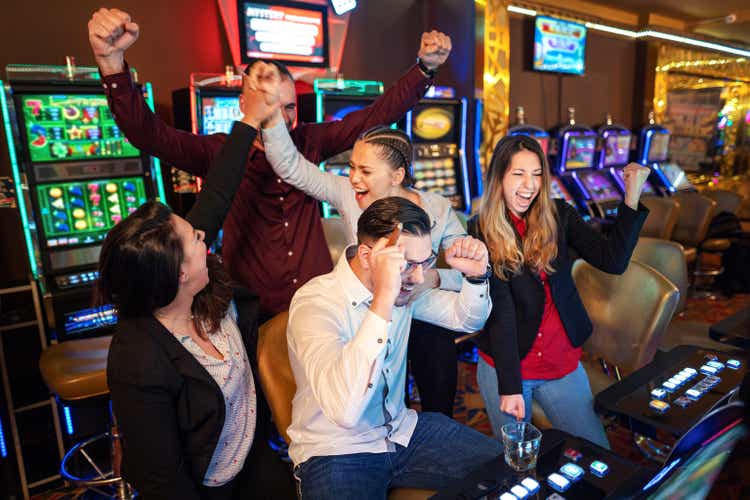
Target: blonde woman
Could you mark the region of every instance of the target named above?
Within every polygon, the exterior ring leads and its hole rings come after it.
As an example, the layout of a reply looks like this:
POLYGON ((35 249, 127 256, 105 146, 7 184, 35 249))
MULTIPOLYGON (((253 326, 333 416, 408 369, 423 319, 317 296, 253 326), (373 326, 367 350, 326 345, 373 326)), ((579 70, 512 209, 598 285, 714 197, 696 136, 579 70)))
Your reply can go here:
POLYGON ((490 283, 493 311, 485 326, 485 335, 480 341, 480 357, 477 373, 478 382, 496 437, 501 438, 501 425, 514 420, 530 420, 532 399, 541 405, 553 426, 607 447, 608 443, 602 424, 594 412, 592 396, 587 376, 580 362, 581 346, 592 332, 592 325, 580 298, 571 275, 572 260, 568 252, 571 247, 589 263, 605 272, 621 274, 627 267, 648 210, 638 202, 650 169, 632 163, 624 169, 626 189, 625 201, 618 207, 618 215, 607 236, 590 227, 570 205, 550 197, 550 170, 540 146, 534 139, 524 136, 503 137, 496 146, 490 163, 480 213, 470 221, 469 232, 486 242, 494 270, 490 283))

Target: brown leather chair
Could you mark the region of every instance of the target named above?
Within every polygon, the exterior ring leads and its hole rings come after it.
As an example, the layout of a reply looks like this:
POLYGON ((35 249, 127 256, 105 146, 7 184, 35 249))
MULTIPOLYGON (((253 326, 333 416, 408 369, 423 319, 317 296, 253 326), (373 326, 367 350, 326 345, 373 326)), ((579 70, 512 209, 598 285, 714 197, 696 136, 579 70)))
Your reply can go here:
POLYGON ((685 247, 685 253, 686 261, 690 264, 697 260, 697 250, 706 238, 710 223, 715 213, 716 202, 698 193, 681 193, 672 197, 679 202, 680 206, 679 216, 671 239, 680 243, 685 247))
MULTIPOLYGON (((276 427, 287 443, 291 443, 287 431, 292 419, 292 403, 296 390, 296 385, 289 360, 286 333, 288 318, 288 312, 282 312, 260 326, 258 334, 258 344, 257 351, 260 382, 270 407, 276 427)), ((426 499, 435 494, 435 491, 407 488, 394 488, 389 493, 389 500, 419 500, 426 499)))
MULTIPOLYGON (((67 405, 85 405, 90 402, 109 398, 109 390, 106 377, 107 359, 112 336, 105 336, 53 344, 43 351, 40 357, 39 366, 43 380, 55 397, 67 405)), ((133 489, 120 476, 121 452, 120 436, 114 416, 110 412, 110 432, 106 432, 77 443, 67 452, 60 465, 60 474, 65 481, 85 490, 90 489, 97 492, 108 489, 113 489, 113 498, 130 498, 133 489), (108 463, 91 462, 85 450, 88 446, 103 440, 109 441, 110 454, 108 463), (77 465, 75 474, 68 470, 68 464, 74 456, 82 464, 85 457, 88 463, 92 463, 91 475, 81 476, 75 475, 82 472, 77 465)))
POLYGON ((706 190, 701 193, 705 196, 712 199, 716 202, 716 206, 715 210, 716 214, 723 212, 729 212, 727 213, 737 214, 743 201, 743 196, 733 191, 721 189, 715 190, 706 190))
POLYGON ((689 283, 687 267, 682 245, 676 242, 656 238, 640 237, 633 253, 632 259, 650 266, 657 270, 673 283, 679 289, 679 299, 675 313, 684 311, 689 283))
POLYGON ((679 216, 680 206, 679 202, 673 198, 660 197, 654 196, 642 197, 641 202, 649 209, 649 213, 640 234, 642 236, 669 240, 672 236, 676 224, 679 216))
POLYGON ((321 220, 323 227, 324 233, 331 257, 334 265, 338 262, 340 256, 344 251, 350 242, 349 237, 343 218, 337 217, 323 218, 321 220))
MULTIPOLYGON (((655 269, 633 260, 623 275, 606 274, 580 259, 574 263, 572 273, 581 298, 593 324, 593 333, 584 346, 584 356, 581 362, 586 370, 594 396, 614 383, 625 373, 630 373, 643 366, 652 360, 662 336, 673 315, 678 302, 679 292, 676 286, 655 269), (608 373, 603 369, 609 365, 608 373)), ((542 409, 535 403, 532 409, 532 419, 539 428, 547 428, 551 426, 542 409)))

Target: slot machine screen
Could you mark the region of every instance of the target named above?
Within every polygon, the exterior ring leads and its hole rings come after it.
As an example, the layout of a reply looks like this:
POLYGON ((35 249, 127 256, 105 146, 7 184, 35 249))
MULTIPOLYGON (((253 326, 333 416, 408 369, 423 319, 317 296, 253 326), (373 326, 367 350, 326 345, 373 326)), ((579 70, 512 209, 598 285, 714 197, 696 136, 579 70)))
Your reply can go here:
POLYGON ((685 174, 685 171, 677 165, 672 163, 664 163, 659 166, 661 170, 667 178, 672 186, 677 190, 683 190, 692 189, 693 187, 685 174))
POLYGON ((72 247, 101 242, 112 227, 148 200, 143 177, 130 177, 128 178, 104 179, 36 185, 36 192, 43 232, 47 247, 72 247))
POLYGON ((569 192, 562 184, 560 180, 556 177, 550 177, 550 194, 552 198, 557 199, 562 199, 575 208, 576 206, 575 202, 572 196, 569 192))
POLYGON ((628 164, 631 138, 631 134, 616 135, 618 134, 607 135, 604 146, 605 148, 605 155, 603 165, 605 167, 628 164))
POLYGON ((360 110, 370 104, 370 101, 365 102, 361 100, 354 100, 326 99, 324 107, 324 121, 328 122, 341 120, 350 113, 356 111, 360 110))
POLYGON ((138 157, 140 153, 124 136, 113 119, 105 95, 61 94, 36 94, 21 96, 21 105, 24 119, 25 137, 32 162, 52 162, 110 158, 138 157))
POLYGON ((199 126, 199 133, 206 135, 216 133, 230 133, 234 121, 239 120, 243 117, 239 107, 239 96, 202 96, 200 99, 200 112, 201 122, 199 126))
POLYGON ((246 63, 253 59, 273 59, 295 66, 327 67, 328 63, 328 30, 327 9, 326 5, 316 5, 298 2, 257 0, 251 2, 238 0, 238 17, 242 60, 246 63))
POLYGON ((547 71, 580 75, 584 73, 585 63, 586 33, 588 29, 582 24, 538 15, 535 20, 533 69, 539 71, 547 71))
POLYGON ((444 158, 426 159, 418 159, 413 162, 413 172, 415 180, 415 188, 421 190, 437 193, 447 197, 458 195, 459 192, 456 183, 456 159, 449 157, 444 158))
POLYGON ((564 166, 565 170, 572 170, 592 167, 594 163, 594 157, 596 142, 596 136, 582 136, 570 135, 567 140, 567 144, 565 149, 566 153, 564 161, 564 166))
POLYGON ((659 162, 666 161, 668 157, 668 150, 670 137, 670 133, 658 132, 654 132, 651 137, 651 140, 649 144, 649 149, 647 155, 647 162, 659 162))
POLYGON ((602 171, 595 170, 578 173, 579 177, 590 194, 593 200, 597 202, 602 202, 612 200, 620 199, 621 197, 619 193, 608 177, 602 171))
POLYGON ((417 105, 412 113, 412 135, 414 143, 423 143, 427 142, 434 143, 444 142, 451 143, 458 143, 456 123, 456 111, 450 106, 424 105, 417 105))

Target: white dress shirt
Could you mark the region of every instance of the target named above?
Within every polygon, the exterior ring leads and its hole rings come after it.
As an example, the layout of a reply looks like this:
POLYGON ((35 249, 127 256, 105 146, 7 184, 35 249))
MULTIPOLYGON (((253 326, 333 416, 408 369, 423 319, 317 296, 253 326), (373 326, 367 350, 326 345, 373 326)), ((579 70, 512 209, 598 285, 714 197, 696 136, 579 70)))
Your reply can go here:
POLYGON ((291 302, 287 335, 289 356, 297 387, 293 401, 292 422, 287 431, 291 439, 289 454, 296 465, 312 457, 370 452, 394 451, 394 442, 407 447, 417 421, 417 413, 405 407, 404 400, 408 338, 412 317, 461 332, 471 332, 482 328, 492 308, 487 284, 473 285, 464 280, 460 292, 431 290, 406 306, 392 308, 392 322, 387 322, 369 309, 373 295, 352 271, 347 256, 352 257, 357 246, 349 246, 331 273, 314 278, 297 291, 291 302))
MULTIPOLYGON (((348 244, 356 244, 357 222, 363 211, 356 201, 355 194, 348 177, 322 171, 300 153, 291 139, 284 123, 280 121, 275 127, 262 130, 265 154, 275 173, 284 181, 320 201, 326 201, 333 205, 344 220, 348 233, 348 244)), ((459 220, 448 199, 436 193, 414 190, 420 198, 420 204, 432 221, 431 238, 433 251, 437 254, 441 248, 447 249, 456 238, 466 236, 466 231, 459 220)), ((451 269, 438 269, 442 289, 460 291, 462 278, 459 273, 451 269)))

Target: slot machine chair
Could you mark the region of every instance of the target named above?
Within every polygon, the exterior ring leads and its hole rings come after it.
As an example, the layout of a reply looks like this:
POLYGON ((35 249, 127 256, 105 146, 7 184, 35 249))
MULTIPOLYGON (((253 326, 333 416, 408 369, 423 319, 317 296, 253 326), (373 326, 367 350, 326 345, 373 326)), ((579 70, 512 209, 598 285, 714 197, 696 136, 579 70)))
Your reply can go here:
MULTIPOLYGON (((42 352, 39 364, 42 377, 47 386, 57 399, 69 406, 83 405, 109 397, 106 373, 108 354, 112 336, 105 336, 86 339, 69 341, 51 345, 42 352)), ((120 474, 122 452, 120 436, 110 404, 110 431, 98 435, 75 444, 65 455, 60 465, 60 474, 65 481, 76 486, 97 491, 101 488, 111 488, 115 491, 113 497, 122 500, 132 498, 132 489, 123 479, 120 474), (102 440, 108 440, 110 446, 109 467, 101 467, 93 462, 86 451, 86 447, 102 440), (82 457, 91 465, 92 475, 88 477, 80 477, 71 472, 72 459, 82 457)))
POLYGON ((701 258, 704 253, 720 255, 728 249, 731 243, 727 238, 707 238, 708 231, 712 219, 716 213, 716 202, 700 193, 688 192, 690 193, 680 193, 674 196, 681 205, 680 215, 674 231, 672 239, 681 243, 685 246, 687 251, 695 248, 695 258, 691 259, 686 255, 688 263, 695 262, 692 274, 694 292, 701 280, 712 280, 717 276, 723 273, 723 267, 719 265, 707 267, 702 263, 701 258))
POLYGON ((331 217, 327 218, 321 218, 324 233, 334 267, 339 259, 341 254, 345 251, 348 243, 348 237, 345 224, 343 218, 339 217, 331 217))
MULTIPOLYGON (((296 385, 289 360, 286 333, 289 313, 285 311, 275 316, 259 327, 257 353, 260 382, 270 407, 277 430, 283 436, 287 443, 291 442, 287 433, 288 428, 292 419, 292 403, 296 390, 296 385)), ((389 493, 389 500, 409 500, 426 499, 435 494, 435 491, 407 488, 394 488, 389 493)))
POLYGON ((684 311, 689 283, 687 266, 682 245, 676 242, 663 239, 641 236, 639 239, 632 255, 632 259, 652 267, 663 275, 679 289, 679 299, 675 313, 684 311))
POLYGON ((715 201, 716 205, 715 213, 719 214, 723 212, 727 212, 732 214, 737 215, 744 199, 743 196, 733 191, 720 189, 716 190, 704 190, 701 194, 715 201))
POLYGON ((649 196, 641 198, 641 202, 649 209, 649 213, 640 233, 640 237, 660 238, 658 239, 670 240, 679 216, 680 204, 673 198, 649 196))
MULTIPOLYGON (((650 362, 653 358, 661 338, 671 320, 678 303, 679 293, 677 287, 661 274, 649 266, 632 260, 627 270, 621 276, 602 272, 579 258, 573 264, 572 275, 580 296, 593 324, 593 333, 583 346, 586 356, 580 361, 587 373, 593 396, 621 379, 624 374, 630 373, 650 362)), ((532 409, 532 419, 535 425, 544 429, 552 426, 541 408, 535 402, 532 409)))

